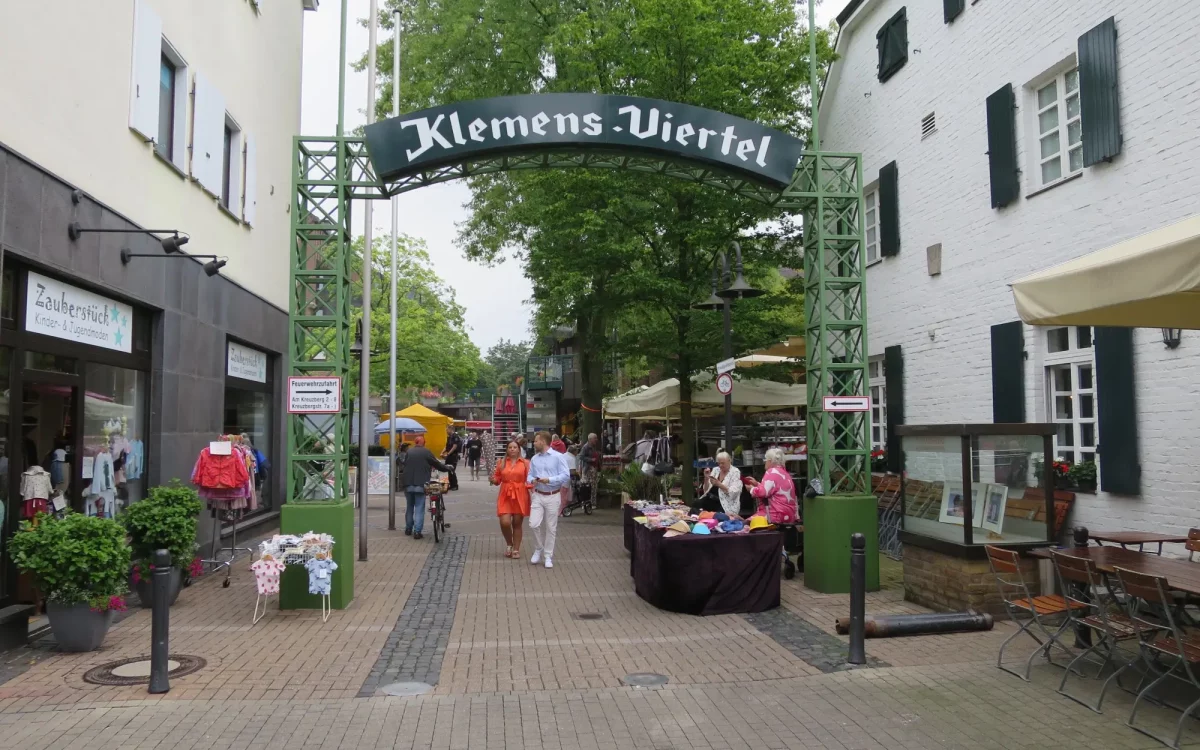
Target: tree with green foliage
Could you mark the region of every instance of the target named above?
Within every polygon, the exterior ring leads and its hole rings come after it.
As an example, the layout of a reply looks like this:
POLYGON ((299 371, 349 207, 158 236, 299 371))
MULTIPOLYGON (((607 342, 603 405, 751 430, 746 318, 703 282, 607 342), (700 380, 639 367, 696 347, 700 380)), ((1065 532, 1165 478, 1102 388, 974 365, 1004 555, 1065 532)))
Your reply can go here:
MULTIPOLYGON (((472 179, 472 218, 461 230, 467 254, 486 261, 508 252, 520 256, 534 285, 539 320, 575 324, 585 359, 585 404, 599 401, 604 359, 617 329, 617 349, 645 356, 647 364, 681 379, 683 489, 691 497, 693 429, 690 373, 719 359, 721 315, 694 311, 691 305, 708 295, 714 256, 736 238, 742 238, 748 273, 756 283, 771 285, 779 267, 798 265, 798 225, 761 204, 716 189, 656 175, 566 170, 509 172, 472 179)), ((489 96, 557 92, 589 92, 643 96, 714 109, 800 135, 807 131, 801 104, 807 98, 808 43, 790 0, 439 0, 389 0, 402 8, 402 101, 406 110, 489 96)), ((738 303, 734 316, 739 341, 747 346, 765 344, 801 329, 781 330, 787 316, 779 309, 797 304, 794 293, 738 303)), ((380 51, 383 102, 390 101, 390 39, 380 51)), ((817 39, 820 68, 832 59, 831 36, 823 30, 817 39)), ((390 11, 381 20, 390 28, 390 11)))
POLYGON ((489 348, 484 358, 484 363, 491 371, 491 382, 487 385, 494 388, 499 385, 512 385, 516 383, 518 378, 523 377, 527 360, 531 353, 532 347, 528 342, 515 342, 503 338, 489 348))

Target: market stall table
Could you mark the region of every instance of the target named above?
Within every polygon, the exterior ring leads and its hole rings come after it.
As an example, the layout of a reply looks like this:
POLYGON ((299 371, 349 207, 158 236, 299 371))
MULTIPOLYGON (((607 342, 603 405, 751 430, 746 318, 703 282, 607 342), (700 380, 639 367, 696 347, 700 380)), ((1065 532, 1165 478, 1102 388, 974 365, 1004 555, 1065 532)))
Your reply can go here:
POLYGON ((665 538, 666 530, 635 524, 632 569, 636 594, 662 610, 699 615, 708 615, 759 612, 779 607, 780 597, 783 536, 781 532, 772 530, 741 534, 685 534, 665 538))
POLYGON ((1144 544, 1158 544, 1158 554, 1161 555, 1163 543, 1184 543, 1188 541, 1188 534, 1163 534, 1150 532, 1130 531, 1116 531, 1112 532, 1096 531, 1089 531, 1089 538, 1102 546, 1105 541, 1114 544, 1119 544, 1122 548, 1126 548, 1130 545, 1138 545, 1138 551, 1144 551, 1142 548, 1144 544))
MULTIPOLYGON (((1118 567, 1147 575, 1166 577, 1169 587, 1191 594, 1200 595, 1200 565, 1183 559, 1166 558, 1150 553, 1110 546, 1098 546, 1094 547, 1073 547, 1053 550, 1074 557, 1091 559, 1103 573, 1110 574, 1118 567)), ((1050 559, 1051 549, 1041 548, 1028 553, 1033 557, 1050 559)))

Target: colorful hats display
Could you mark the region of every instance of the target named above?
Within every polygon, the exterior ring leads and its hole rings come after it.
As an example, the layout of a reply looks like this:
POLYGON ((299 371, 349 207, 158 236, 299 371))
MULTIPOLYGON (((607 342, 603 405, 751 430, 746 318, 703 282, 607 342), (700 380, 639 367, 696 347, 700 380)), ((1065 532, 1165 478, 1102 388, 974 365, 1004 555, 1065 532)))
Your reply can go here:
POLYGON ((768 528, 770 525, 765 517, 761 515, 753 515, 749 521, 749 528, 751 531, 768 528))
POLYGON ((708 526, 703 523, 698 522, 693 526, 692 531, 693 534, 700 534, 705 535, 710 534, 710 530, 708 526))

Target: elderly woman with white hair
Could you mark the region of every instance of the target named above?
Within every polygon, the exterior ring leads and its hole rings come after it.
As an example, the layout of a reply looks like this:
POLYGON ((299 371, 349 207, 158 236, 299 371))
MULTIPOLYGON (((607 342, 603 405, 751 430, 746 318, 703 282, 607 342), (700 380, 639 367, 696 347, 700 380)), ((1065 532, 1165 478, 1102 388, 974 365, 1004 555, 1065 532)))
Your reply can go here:
POLYGON ((758 514, 766 515, 768 521, 773 524, 785 524, 798 522, 799 514, 795 485, 785 467, 783 451, 779 448, 770 448, 765 454, 766 471, 761 483, 751 478, 744 479, 745 483, 751 485, 751 494, 758 502, 758 514))
POLYGON ((723 511, 728 514, 735 515, 740 513, 740 502, 743 484, 739 469, 733 466, 730 454, 723 450, 717 453, 716 458, 717 467, 705 469, 704 474, 705 481, 702 492, 707 493, 716 488, 719 502, 723 511))

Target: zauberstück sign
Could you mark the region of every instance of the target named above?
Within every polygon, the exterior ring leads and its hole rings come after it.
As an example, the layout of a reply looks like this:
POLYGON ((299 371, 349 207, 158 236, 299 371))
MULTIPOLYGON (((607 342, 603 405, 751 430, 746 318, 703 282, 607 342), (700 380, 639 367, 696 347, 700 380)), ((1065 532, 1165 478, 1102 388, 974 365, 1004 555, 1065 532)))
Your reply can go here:
POLYGON ((636 97, 588 94, 539 94, 465 101, 398 116, 365 127, 365 139, 372 163, 380 181, 392 182, 423 171, 475 159, 525 151, 579 151, 636 152, 695 161, 777 189, 787 188, 803 149, 803 142, 786 133, 728 114, 684 104, 636 97))

